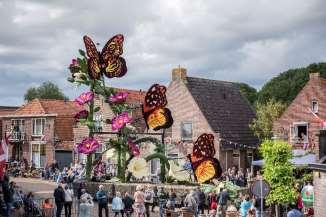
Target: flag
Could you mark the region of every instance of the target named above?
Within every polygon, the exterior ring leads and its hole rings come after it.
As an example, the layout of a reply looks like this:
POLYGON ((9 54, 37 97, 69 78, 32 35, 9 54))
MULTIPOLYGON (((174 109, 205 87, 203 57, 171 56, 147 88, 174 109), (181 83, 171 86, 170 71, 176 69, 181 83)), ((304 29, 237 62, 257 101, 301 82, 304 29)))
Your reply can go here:
POLYGON ((315 117, 321 125, 323 129, 326 129, 326 120, 321 119, 321 118, 310 109, 309 110, 315 117))
POLYGON ((9 144, 8 140, 11 136, 12 135, 6 136, 5 134, 5 138, 2 139, 0 149, 0 180, 2 180, 4 174, 5 166, 6 168, 6 163, 8 160, 8 142, 9 144))

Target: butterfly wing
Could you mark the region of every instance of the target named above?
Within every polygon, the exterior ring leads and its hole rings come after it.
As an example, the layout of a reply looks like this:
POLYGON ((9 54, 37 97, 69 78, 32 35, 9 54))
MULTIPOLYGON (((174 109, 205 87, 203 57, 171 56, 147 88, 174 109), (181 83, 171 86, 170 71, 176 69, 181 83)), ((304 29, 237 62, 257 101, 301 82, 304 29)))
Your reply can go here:
POLYGON ((197 156, 210 157, 214 157, 215 153, 214 140, 214 136, 211 134, 207 134, 205 133, 198 137, 198 138, 194 145, 193 152, 193 154, 197 156))
POLYGON ((113 57, 117 58, 123 54, 123 47, 124 37, 122 34, 118 34, 118 35, 113 36, 105 45, 102 50, 101 55, 102 57, 104 62, 107 61, 113 57))
POLYGON ((104 63, 104 68, 103 73, 109 78, 117 77, 121 77, 125 75, 127 71, 126 61, 121 57, 117 57, 119 58, 114 58, 110 59, 105 62, 104 63))
POLYGON ((153 130, 156 131, 167 128, 171 127, 173 123, 173 119, 171 113, 171 111, 167 108, 159 108, 152 111, 153 112, 144 113, 145 121, 147 125, 148 128, 153 130))
POLYGON ((194 145, 193 149, 193 153, 191 155, 187 155, 191 163, 195 178, 199 183, 204 183, 214 178, 219 178, 222 174, 222 169, 219 162, 216 158, 214 158, 215 153, 214 142, 214 136, 211 134, 207 134, 205 133, 198 137, 198 138, 194 145))
POLYGON ((189 155, 188 157, 191 163, 194 174, 195 179, 200 183, 204 183, 211 180, 215 178, 219 178, 222 174, 222 169, 219 162, 216 158, 204 158, 206 157, 199 158, 192 156, 194 155, 189 155))
POLYGON ((94 58, 99 59, 99 54, 96 47, 94 43, 90 37, 85 35, 83 38, 86 49, 87 56, 90 58, 94 58))
POLYGON ((95 45, 91 38, 87 36, 84 36, 83 38, 86 49, 87 56, 89 57, 87 61, 88 63, 88 70, 89 76, 93 79, 99 79, 101 76, 101 66, 100 61, 99 54, 95 45))
POLYGON ((105 44, 105 45, 102 50, 101 55, 101 61, 103 64, 103 73, 109 78, 117 77, 121 77, 125 75, 127 71, 126 61, 124 60, 125 59, 119 56, 123 54, 123 43, 124 39, 123 35, 119 34, 114 36, 105 44))
POLYGON ((143 111, 146 113, 161 107, 161 108, 166 106, 167 105, 167 101, 165 93, 166 91, 166 87, 163 86, 158 84, 155 84, 150 87, 145 96, 145 100, 143 104, 143 111))

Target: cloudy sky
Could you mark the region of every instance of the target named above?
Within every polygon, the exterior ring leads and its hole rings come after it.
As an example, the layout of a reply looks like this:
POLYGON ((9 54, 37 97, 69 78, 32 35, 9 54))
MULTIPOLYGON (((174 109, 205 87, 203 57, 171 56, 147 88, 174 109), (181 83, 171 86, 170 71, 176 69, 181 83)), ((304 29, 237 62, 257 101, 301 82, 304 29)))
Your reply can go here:
POLYGON ((179 65, 188 69, 188 75, 222 80, 246 82, 257 88, 261 87, 268 79, 290 68, 305 66, 313 62, 326 61, 326 0, 239 0, 235 1, 221 0, 123 0, 115 1, 111 0, 95 1, 80 0, 76 1, 58 0, 0 0, 0 105, 18 105, 23 103, 23 96, 27 88, 49 80, 55 82, 71 99, 80 92, 65 80, 69 73, 67 69, 72 57, 76 56, 78 48, 83 48, 82 36, 86 34, 103 45, 110 37, 117 33, 125 34, 124 54, 128 67, 128 74, 120 79, 113 79, 107 82, 115 86, 146 90, 152 82, 168 83, 171 77, 171 69, 179 65))

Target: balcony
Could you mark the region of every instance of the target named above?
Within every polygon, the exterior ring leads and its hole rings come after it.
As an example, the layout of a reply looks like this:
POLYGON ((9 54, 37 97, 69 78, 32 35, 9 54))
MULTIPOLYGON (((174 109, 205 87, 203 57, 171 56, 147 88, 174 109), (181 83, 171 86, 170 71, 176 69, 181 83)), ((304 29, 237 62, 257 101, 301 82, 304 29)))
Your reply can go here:
POLYGON ((7 135, 12 135, 9 137, 9 141, 12 142, 21 142, 25 140, 25 132, 21 131, 10 131, 12 132, 7 132, 7 135))

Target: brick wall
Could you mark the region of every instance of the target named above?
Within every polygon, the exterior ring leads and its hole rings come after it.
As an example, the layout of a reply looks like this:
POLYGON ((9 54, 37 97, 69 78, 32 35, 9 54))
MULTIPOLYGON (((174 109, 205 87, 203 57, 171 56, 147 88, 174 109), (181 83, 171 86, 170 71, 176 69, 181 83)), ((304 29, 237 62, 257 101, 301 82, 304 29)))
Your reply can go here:
POLYGON ((312 100, 318 100, 318 116, 325 120, 326 118, 326 80, 319 77, 318 74, 311 74, 311 77, 309 81, 278 120, 274 124, 273 129, 274 135, 280 138, 287 140, 293 145, 298 147, 301 146, 300 144, 294 144, 291 140, 291 135, 290 129, 291 125, 295 122, 308 122, 308 137, 314 139, 315 147, 315 151, 318 155, 318 138, 317 136, 321 127, 321 125, 313 115, 312 113, 307 110, 311 108, 312 100))

